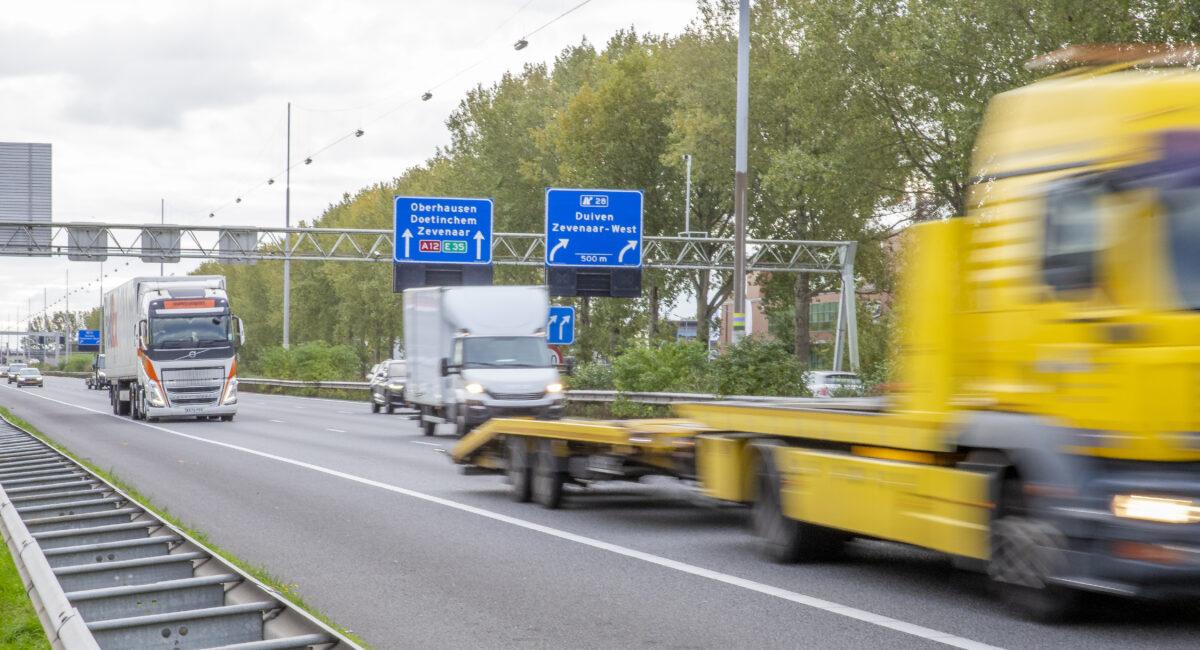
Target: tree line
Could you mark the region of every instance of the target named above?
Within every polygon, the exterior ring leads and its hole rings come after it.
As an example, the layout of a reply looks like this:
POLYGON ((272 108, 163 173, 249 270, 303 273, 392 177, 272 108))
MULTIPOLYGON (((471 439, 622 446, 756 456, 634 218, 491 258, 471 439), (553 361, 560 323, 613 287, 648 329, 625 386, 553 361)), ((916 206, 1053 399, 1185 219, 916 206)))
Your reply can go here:
MULTIPOLYGON (((971 147, 989 97, 1037 78, 1022 66, 1029 58, 1073 44, 1105 42, 1185 42, 1200 34, 1200 3, 1146 0, 761 0, 753 3, 750 71, 748 235, 761 238, 859 241, 857 270, 864 284, 891 290, 891 263, 884 242, 907 222, 960 215, 966 207, 971 147)), ((701 0, 692 23, 679 35, 641 34, 631 27, 599 46, 586 41, 566 48, 549 64, 532 64, 469 90, 445 121, 450 139, 422 163, 344 197, 306 225, 343 228, 391 228, 393 195, 494 197, 496 232, 541 232, 545 187, 629 188, 645 191, 645 235, 674 235, 684 229, 684 154, 692 157, 691 228, 718 237, 732 236, 737 19, 736 0, 701 0)), ((352 347, 364 361, 387 357, 402 334, 402 298, 391 291, 391 265, 386 263, 292 262, 290 334, 294 343, 320 341, 352 347)), ((731 296, 730 273, 647 269, 640 299, 574 299, 579 314, 576 353, 582 359, 611 358, 640 340, 672 338, 662 315, 689 294, 698 302, 698 338, 706 341, 720 305, 731 296)), ((196 273, 225 274, 235 309, 249 323, 245 357, 253 365, 282 339, 282 265, 273 262, 241 267, 206 262, 196 273)), ((834 279, 807 273, 759 276, 767 309, 791 336, 783 345, 804 362, 810 358, 808 301, 817 293, 835 289, 834 279)), ((541 268, 496 266, 496 283, 543 283, 541 268)))

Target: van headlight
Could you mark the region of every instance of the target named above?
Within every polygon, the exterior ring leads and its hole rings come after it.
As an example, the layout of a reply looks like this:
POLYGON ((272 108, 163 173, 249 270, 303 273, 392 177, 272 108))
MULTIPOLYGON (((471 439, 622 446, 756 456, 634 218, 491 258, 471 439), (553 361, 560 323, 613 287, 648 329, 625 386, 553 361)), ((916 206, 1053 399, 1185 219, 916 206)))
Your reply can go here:
POLYGON ((549 393, 561 393, 564 387, 561 382, 554 382, 547 385, 546 390, 549 393))
POLYGON ((404 388, 404 383, 389 383, 387 386, 388 389, 392 391, 402 391, 404 388))
POLYGON ((223 395, 222 402, 223 405, 237 404, 237 378, 232 378, 228 383, 223 395))
POLYGON ((146 399, 149 404, 154 407, 165 407, 166 404, 157 382, 151 381, 147 384, 147 392, 146 399))
POLYGON ((484 392, 484 388, 481 384, 476 382, 471 382, 473 383, 469 383, 464 387, 467 392, 471 394, 480 394, 484 392))
POLYGON ((1117 517, 1178 524, 1200 522, 1200 505, 1191 500, 1135 495, 1115 495, 1111 503, 1111 510, 1117 517))

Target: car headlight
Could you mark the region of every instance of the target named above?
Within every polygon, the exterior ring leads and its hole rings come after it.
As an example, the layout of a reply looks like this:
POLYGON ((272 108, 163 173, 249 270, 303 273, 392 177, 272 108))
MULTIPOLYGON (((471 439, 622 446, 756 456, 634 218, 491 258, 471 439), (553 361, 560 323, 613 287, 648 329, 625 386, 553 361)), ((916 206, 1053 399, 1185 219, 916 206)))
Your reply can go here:
POLYGON ((1110 508, 1117 517, 1169 523, 1193 523, 1200 522, 1200 505, 1191 500, 1144 496, 1138 495, 1118 495, 1113 497, 1110 508))
POLYGON ((222 400, 223 405, 237 404, 237 378, 231 378, 226 387, 222 400))
POLYGON ((546 390, 549 393, 561 393, 564 387, 561 382, 554 382, 547 385, 546 390))
POLYGON ((389 390, 396 391, 400 391, 404 389, 404 384, 400 383, 389 383, 387 386, 389 390))
POLYGON ((468 393, 473 394, 480 394, 484 392, 484 388, 481 384, 476 382, 466 384, 465 389, 468 393))
POLYGON ((148 403, 152 406, 157 407, 162 407, 166 406, 165 402, 158 386, 157 382, 152 381, 147 384, 147 394, 146 398, 148 403))

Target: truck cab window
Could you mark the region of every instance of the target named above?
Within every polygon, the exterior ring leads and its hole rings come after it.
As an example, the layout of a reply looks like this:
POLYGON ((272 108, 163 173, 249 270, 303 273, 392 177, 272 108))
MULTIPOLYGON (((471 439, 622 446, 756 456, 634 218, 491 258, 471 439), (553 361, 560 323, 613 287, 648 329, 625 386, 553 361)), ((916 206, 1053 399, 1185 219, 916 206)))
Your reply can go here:
POLYGON ((1177 290, 1183 303, 1188 309, 1200 310, 1200 257, 1197 253, 1200 249, 1200 186, 1171 188, 1162 192, 1161 201, 1164 207, 1167 221, 1167 237, 1170 249, 1170 259, 1177 290))
POLYGON ((1101 214, 1097 204, 1107 187, 1097 178, 1066 180, 1051 188, 1046 199, 1046 221, 1043 263, 1043 279, 1057 291, 1070 291, 1092 287, 1095 283, 1096 254, 1101 246, 1101 214))

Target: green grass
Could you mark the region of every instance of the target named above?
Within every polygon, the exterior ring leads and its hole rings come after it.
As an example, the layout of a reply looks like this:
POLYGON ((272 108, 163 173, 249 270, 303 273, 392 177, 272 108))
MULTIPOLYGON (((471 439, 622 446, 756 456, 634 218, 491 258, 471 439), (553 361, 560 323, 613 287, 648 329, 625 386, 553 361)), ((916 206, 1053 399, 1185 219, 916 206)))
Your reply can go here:
POLYGON ((51 647, 33 608, 32 602, 25 590, 13 559, 8 552, 0 553, 0 650, 16 650, 47 649, 51 647))
MULTIPOLYGON (((299 584, 286 582, 259 565, 252 564, 238 557, 209 541, 207 533, 183 523, 164 507, 154 504, 152 499, 116 475, 112 470, 104 471, 89 462, 79 459, 66 448, 58 444, 1 405, 0 414, 17 426, 29 432, 110 483, 140 505, 175 526, 225 560, 241 569, 265 585, 275 590, 292 603, 365 648, 371 647, 354 634, 337 625, 327 616, 307 603, 298 591, 299 584)), ((16 590, 32 616, 33 629, 44 642, 40 624, 33 612, 31 602, 21 583, 14 566, 12 572, 16 590)), ((4 601, 0 601, 0 642, 6 641, 8 610, 4 608, 4 601)), ((0 650, 50 647, 17 643, 16 645, 0 645, 0 650)), ((7 581, 0 585, 4 596, 8 595, 7 581)), ((0 582, 4 579, 0 573, 0 582)))

